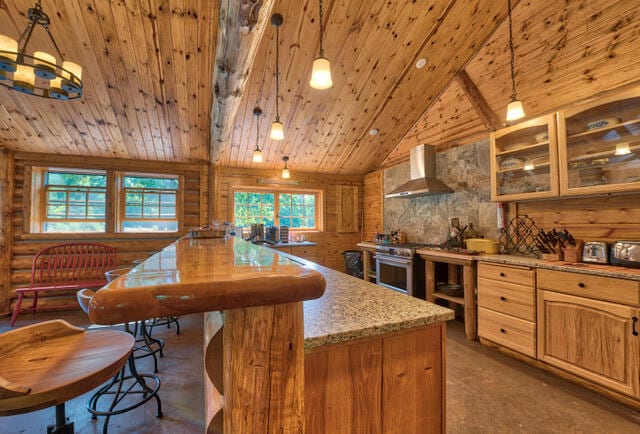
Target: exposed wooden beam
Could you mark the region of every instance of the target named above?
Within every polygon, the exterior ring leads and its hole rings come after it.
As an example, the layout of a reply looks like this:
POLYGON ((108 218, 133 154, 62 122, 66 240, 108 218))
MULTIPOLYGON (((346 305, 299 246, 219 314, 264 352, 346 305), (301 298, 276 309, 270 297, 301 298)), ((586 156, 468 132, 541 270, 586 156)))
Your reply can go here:
POLYGON ((243 96, 244 88, 256 55, 261 40, 273 7, 274 0, 223 0, 221 4, 219 28, 218 32, 215 64, 213 76, 214 90, 214 97, 212 105, 210 151, 210 161, 215 162, 226 149, 235 118, 243 96))
POLYGON ((456 80, 462 90, 488 130, 493 131, 499 129, 502 125, 497 115, 491 108, 475 84, 471 79, 464 69, 460 70, 456 76, 456 80))

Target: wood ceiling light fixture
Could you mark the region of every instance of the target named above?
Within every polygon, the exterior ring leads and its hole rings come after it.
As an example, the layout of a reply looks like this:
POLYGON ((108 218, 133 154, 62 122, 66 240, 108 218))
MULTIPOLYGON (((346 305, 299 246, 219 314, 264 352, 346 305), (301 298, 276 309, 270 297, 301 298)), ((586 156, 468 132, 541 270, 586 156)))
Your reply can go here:
POLYGON ((270 139, 279 141, 284 139, 284 127, 279 117, 279 28, 283 23, 283 15, 276 13, 271 16, 271 23, 276 29, 276 58, 275 67, 276 89, 276 97, 275 101, 276 115, 275 120, 271 126, 270 139))
POLYGON ((316 58, 313 63, 311 80, 309 84, 313 88, 321 90, 327 89, 332 87, 333 83, 331 76, 331 69, 329 60, 324 57, 323 40, 323 17, 322 0, 319 0, 319 40, 320 44, 319 57, 316 58))
POLYGON ((63 100, 79 99, 82 95, 82 67, 76 63, 65 61, 49 29, 50 20, 48 15, 42 10, 41 1, 38 0, 34 7, 28 9, 28 24, 17 41, 8 36, 0 34, 0 84, 21 92, 42 97, 63 100), (32 55, 25 53, 34 29, 39 25, 44 29, 49 37, 61 62, 59 66, 56 57, 44 51, 34 51, 32 55))
POLYGON ((256 118, 256 147, 253 152, 252 161, 256 163, 262 163, 263 159, 262 152, 259 147, 259 119, 262 114, 262 110, 258 107, 254 107, 253 113, 256 118))
POLYGON ((512 20, 512 15, 511 0, 508 0, 508 15, 509 35, 510 67, 512 87, 511 101, 507 107, 506 121, 512 121, 517 120, 524 117, 525 115, 522 102, 517 99, 515 79, 514 50, 513 43, 512 20))
POLYGON ((282 160, 284 163, 284 167, 281 173, 281 177, 285 179, 291 178, 290 177, 290 172, 287 165, 289 158, 288 156, 284 156, 282 159, 282 160))

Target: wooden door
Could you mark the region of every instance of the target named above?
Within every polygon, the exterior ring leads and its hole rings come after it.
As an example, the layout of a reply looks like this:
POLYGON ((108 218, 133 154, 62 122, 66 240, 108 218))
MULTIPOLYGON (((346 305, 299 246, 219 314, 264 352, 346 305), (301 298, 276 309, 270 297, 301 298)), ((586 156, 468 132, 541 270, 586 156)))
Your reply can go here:
POLYGON ((341 233, 349 233, 358 232, 359 228, 359 221, 358 217, 359 207, 358 186, 337 186, 337 227, 336 232, 341 233))
POLYGON ((638 329, 639 308, 568 295, 550 291, 538 290, 538 358, 547 363, 619 392, 636 397, 640 397, 640 337, 637 333, 638 329))

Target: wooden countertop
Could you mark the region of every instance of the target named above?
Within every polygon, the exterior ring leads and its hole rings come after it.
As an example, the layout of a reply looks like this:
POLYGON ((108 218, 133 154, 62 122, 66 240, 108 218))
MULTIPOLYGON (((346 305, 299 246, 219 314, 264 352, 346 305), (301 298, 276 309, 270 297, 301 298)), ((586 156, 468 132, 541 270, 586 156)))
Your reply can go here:
POLYGON ((254 245, 236 237, 225 239, 193 239, 185 237, 178 240, 133 269, 125 276, 114 281, 97 291, 89 306, 89 316, 94 323, 109 324, 159 317, 292 302, 318 298, 323 294, 326 282, 322 275, 301 263, 285 257, 273 250, 254 245))

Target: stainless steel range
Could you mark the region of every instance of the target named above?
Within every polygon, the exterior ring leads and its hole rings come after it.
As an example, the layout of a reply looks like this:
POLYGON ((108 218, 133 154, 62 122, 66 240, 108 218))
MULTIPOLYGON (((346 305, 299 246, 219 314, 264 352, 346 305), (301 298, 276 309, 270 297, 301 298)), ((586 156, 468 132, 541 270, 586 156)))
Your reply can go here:
POLYGON ((376 245, 376 284, 423 299, 425 287, 424 282, 424 262, 420 256, 416 254, 416 249, 428 246, 426 244, 410 243, 406 244, 376 245))

